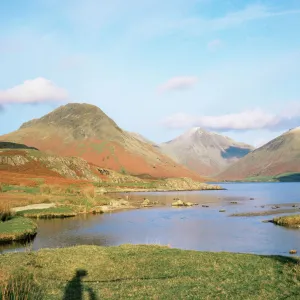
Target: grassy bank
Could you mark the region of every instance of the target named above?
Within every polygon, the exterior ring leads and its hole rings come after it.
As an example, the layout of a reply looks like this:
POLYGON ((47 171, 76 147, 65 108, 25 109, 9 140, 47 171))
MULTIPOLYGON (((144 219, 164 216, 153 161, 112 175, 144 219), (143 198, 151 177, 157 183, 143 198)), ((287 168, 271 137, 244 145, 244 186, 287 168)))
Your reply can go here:
POLYGON ((117 247, 82 246, 50 250, 41 250, 37 252, 5 254, 1 256, 0 269, 6 274, 10 274, 21 268, 27 274, 31 274, 36 285, 43 287, 45 299, 171 299, 298 299, 300 286, 300 268, 298 259, 276 256, 261 256, 245 254, 219 253, 214 253, 180 250, 157 246, 141 246, 124 245, 117 247))
POLYGON ((295 209, 276 209, 260 211, 252 212, 236 213, 229 215, 232 217, 247 217, 262 216, 266 216, 271 215, 288 213, 299 212, 299 208, 295 209))
POLYGON ((300 225, 300 215, 298 214, 294 215, 278 217, 273 219, 272 222, 278 225, 290 227, 299 227, 300 225))
POLYGON ((248 182, 300 182, 300 173, 295 173, 289 172, 291 173, 284 173, 273 176, 258 176, 248 177, 243 180, 243 181, 248 182))
POLYGON ((72 217, 78 215, 71 208, 67 207, 51 207, 53 208, 42 209, 38 209, 24 210, 17 213, 19 215, 29 218, 63 218, 72 217))
POLYGON ((7 221, 3 222, 0 223, 0 243, 6 243, 15 241, 28 240, 35 236, 35 235, 37 231, 37 227, 36 223, 29 219, 22 217, 13 217, 13 218, 7 221))

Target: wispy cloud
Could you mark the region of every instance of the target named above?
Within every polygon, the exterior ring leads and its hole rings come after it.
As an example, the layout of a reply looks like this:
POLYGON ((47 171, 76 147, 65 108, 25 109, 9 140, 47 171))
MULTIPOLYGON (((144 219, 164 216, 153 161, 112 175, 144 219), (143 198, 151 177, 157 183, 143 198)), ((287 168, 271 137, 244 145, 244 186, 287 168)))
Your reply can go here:
POLYGON ((300 125, 300 106, 292 106, 295 108, 286 110, 279 114, 274 114, 266 112, 260 109, 250 110, 237 113, 214 116, 198 116, 181 113, 168 117, 162 121, 162 124, 168 128, 179 129, 183 129, 196 126, 205 128, 210 130, 223 131, 240 131, 264 129, 273 130, 285 130, 296 127, 300 125))
POLYGON ((207 45, 208 50, 214 51, 220 48, 221 46, 222 48, 223 43, 220 39, 217 39, 210 41, 207 45))
POLYGON ((211 41, 207 44, 207 46, 208 50, 213 51, 214 51, 220 48, 221 46, 222 48, 223 42, 219 39, 215 39, 211 41))
MULTIPOLYGON (((229 12, 223 16, 215 18, 191 17, 182 14, 174 16, 173 15, 163 16, 157 14, 147 19, 138 26, 134 25, 131 29, 132 30, 131 35, 139 35, 142 37, 148 37, 163 36, 169 34, 179 33, 187 35, 192 35, 197 36, 205 34, 234 28, 240 26, 245 23, 253 21, 287 15, 300 14, 300 10, 289 10, 277 11, 264 5, 258 4, 254 5, 249 5, 240 10, 229 12)), ((191 6, 194 5, 190 3, 191 6)))
POLYGON ((68 96, 67 91, 57 86, 51 81, 41 77, 38 78, 24 81, 25 82, 21 84, 6 90, 0 90, 0 105, 4 104, 23 103, 38 103, 56 101, 62 101, 67 100, 68 96))
POLYGON ((61 68, 66 70, 73 69, 80 66, 84 65, 85 61, 86 61, 86 57, 82 55, 70 55, 65 57, 60 61, 59 65, 61 68))
POLYGON ((198 78, 194 76, 182 76, 180 77, 175 77, 170 79, 166 82, 160 86, 159 86, 158 90, 161 92, 176 90, 184 90, 192 88, 197 82, 198 80, 198 78))

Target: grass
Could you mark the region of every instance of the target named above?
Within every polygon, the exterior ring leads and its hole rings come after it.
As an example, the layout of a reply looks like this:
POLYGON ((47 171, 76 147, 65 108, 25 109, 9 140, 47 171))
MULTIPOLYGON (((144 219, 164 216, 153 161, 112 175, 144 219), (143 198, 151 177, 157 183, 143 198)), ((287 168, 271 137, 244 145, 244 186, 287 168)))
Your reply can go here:
POLYGON ((15 241, 28 240, 35 236, 35 235, 37 231, 37 227, 36 223, 29 219, 22 217, 15 217, 7 221, 0 223, 0 242, 3 243, 11 242, 15 241))
POLYGON ((23 216, 29 218, 63 218, 76 216, 76 212, 74 212, 71 208, 67 207, 51 207, 53 208, 41 209, 37 209, 25 210, 18 212, 18 215, 23 216))
POLYGON ((243 181, 250 182, 299 182, 300 180, 300 173, 296 173, 291 172, 287 173, 284 173, 273 176, 253 176, 245 178, 245 180, 243 181))
POLYGON ((25 271, 19 270, 6 278, 5 275, 1 278, 0 276, 0 299, 7 300, 40 300, 44 299, 45 295, 42 287, 37 285, 32 275, 28 275, 25 271))
POLYGON ((22 192, 30 194, 35 194, 39 193, 39 188, 37 187, 18 186, 12 185, 6 185, 2 184, 2 188, 1 188, 3 193, 7 192, 16 191, 22 192))
POLYGON ((262 256, 246 254, 222 253, 215 253, 179 250, 160 246, 128 245, 114 247, 82 246, 49 250, 45 249, 35 252, 5 254, 1 256, 0 269, 9 274, 21 267, 31 275, 37 285, 44 287, 45 299, 90 299, 108 299, 262 299, 298 299, 300 286, 300 267, 298 259, 279 256, 262 256))
POLYGON ((0 202, 0 222, 4 222, 9 220, 13 218, 14 214, 10 208, 9 205, 5 204, 1 204, 0 202))
POLYGON ((142 182, 138 181, 136 182, 121 182, 117 183, 113 182, 98 182, 94 183, 95 186, 100 187, 104 187, 109 189, 123 188, 127 188, 146 189, 152 189, 159 188, 161 182, 157 181, 142 182))
POLYGON ((248 217, 261 216, 265 216, 279 214, 297 212, 299 212, 299 208, 296 208, 292 209, 276 209, 260 211, 252 212, 239 213, 235 213, 229 216, 236 217, 248 217))
POLYGON ((271 221, 277 225, 285 226, 290 227, 296 227, 300 226, 300 215, 298 214, 295 215, 285 216, 275 218, 271 221))

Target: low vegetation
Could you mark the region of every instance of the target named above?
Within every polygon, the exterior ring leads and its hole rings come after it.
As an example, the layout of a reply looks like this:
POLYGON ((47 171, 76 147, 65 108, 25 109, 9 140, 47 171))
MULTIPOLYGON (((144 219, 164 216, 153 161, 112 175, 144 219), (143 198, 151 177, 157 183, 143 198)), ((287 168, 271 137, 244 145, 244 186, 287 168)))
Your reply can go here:
POLYGON ((300 180, 300 173, 295 173, 291 172, 289 173, 283 173, 278 175, 272 176, 254 176, 248 177, 244 180, 242 181, 259 182, 299 182, 300 180))
POLYGON ((290 227, 300 227, 300 214, 295 214, 297 215, 293 215, 278 217, 273 219, 272 222, 276 224, 277 225, 285 226, 290 227))
POLYGON ((23 268, 31 277, 36 286, 43 287, 44 296, 39 299, 183 299, 298 299, 300 286, 300 270, 299 259, 279 256, 261 256, 248 254, 216 253, 179 250, 161 246, 125 245, 116 247, 81 246, 51 250, 46 249, 35 252, 23 253, 12 253, 1 255, 0 269, 7 274, 14 274, 16 268, 23 268))
POLYGON ((13 211, 10 209, 9 205, 0 203, 0 225, 2 221, 3 222, 10 220, 14 215, 13 211))
POLYGON ((29 218, 63 218, 76 216, 76 212, 74 212, 71 208, 67 207, 54 207, 50 208, 42 209, 37 209, 25 210, 18 212, 18 216, 19 215, 29 218))
POLYGON ((35 222, 27 218, 21 217, 14 217, 11 219, 0 223, 0 243, 5 243, 9 242, 25 240, 29 240, 35 236, 37 232, 37 226, 35 222))
POLYGON ((18 271, 14 273, 9 276, 2 275, 0 278, 0 299, 7 300, 44 300, 45 294, 42 287, 38 286, 34 280, 32 275, 27 273, 22 270, 18 270, 18 271))
POLYGON ((260 211, 250 212, 239 213, 235 213, 229 216, 236 217, 247 217, 262 216, 266 216, 271 215, 288 213, 299 212, 299 208, 288 208, 284 209, 276 209, 260 211))

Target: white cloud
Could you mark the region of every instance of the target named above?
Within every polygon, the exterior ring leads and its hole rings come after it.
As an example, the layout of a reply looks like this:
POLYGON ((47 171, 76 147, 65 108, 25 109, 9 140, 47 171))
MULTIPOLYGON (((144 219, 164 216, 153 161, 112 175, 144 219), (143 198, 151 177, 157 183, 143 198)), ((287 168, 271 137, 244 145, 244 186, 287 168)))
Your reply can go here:
POLYGON ((220 48, 221 46, 222 48, 223 43, 220 39, 216 39, 211 41, 207 44, 207 48, 212 51, 214 51, 220 48))
POLYGON ((52 82, 44 78, 40 77, 39 78, 23 81, 25 82, 21 84, 6 90, 0 90, 0 104, 23 103, 39 103, 51 101, 62 101, 67 100, 68 96, 67 91, 57 86, 52 82))
POLYGON ((210 130, 223 131, 228 131, 233 130, 237 131, 254 130, 264 129, 273 130, 285 130, 296 127, 300 125, 300 107, 294 106, 294 110, 287 110, 279 114, 274 114, 263 111, 259 109, 245 111, 238 113, 215 116, 197 116, 181 113, 168 117, 162 122, 164 126, 169 127, 167 128, 182 129, 192 127, 202 127, 210 130))
POLYGON ((170 79, 159 87, 159 91, 164 92, 164 91, 177 90, 182 90, 191 88, 197 83, 198 79, 197 77, 193 76, 183 76, 179 77, 174 77, 170 79))

